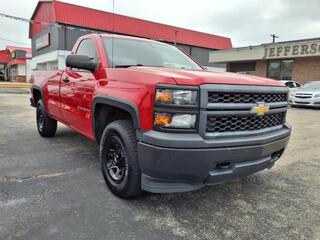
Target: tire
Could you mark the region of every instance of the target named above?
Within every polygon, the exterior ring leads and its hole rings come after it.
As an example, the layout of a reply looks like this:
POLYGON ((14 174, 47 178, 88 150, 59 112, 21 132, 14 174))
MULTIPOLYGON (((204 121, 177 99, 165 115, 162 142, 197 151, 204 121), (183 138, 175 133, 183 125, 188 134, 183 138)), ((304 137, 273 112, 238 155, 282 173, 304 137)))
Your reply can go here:
POLYGON ((102 173, 105 181, 112 193, 122 198, 131 198, 141 194, 141 174, 138 161, 137 146, 137 142, 135 130, 131 121, 127 120, 117 120, 107 125, 103 132, 100 144, 100 160, 102 173))
POLYGON ((36 119, 37 127, 39 134, 43 137, 52 137, 55 135, 57 128, 57 121, 54 119, 48 116, 47 112, 45 111, 44 104, 42 100, 39 100, 37 104, 36 111, 36 119))

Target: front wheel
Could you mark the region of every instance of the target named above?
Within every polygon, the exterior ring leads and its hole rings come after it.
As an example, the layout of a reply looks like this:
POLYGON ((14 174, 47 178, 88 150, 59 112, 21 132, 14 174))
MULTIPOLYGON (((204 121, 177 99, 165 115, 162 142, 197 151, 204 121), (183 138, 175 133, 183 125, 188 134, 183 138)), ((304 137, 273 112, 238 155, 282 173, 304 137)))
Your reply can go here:
POLYGON ((100 159, 102 172, 106 183, 111 191, 119 197, 130 198, 139 195, 141 192, 141 176, 137 154, 137 143, 135 131, 131 121, 127 120, 118 120, 109 124, 105 129, 102 135, 100 146, 100 159))
POLYGON ((37 104, 36 113, 36 119, 37 127, 39 134, 43 137, 52 137, 55 135, 57 128, 57 121, 54 119, 48 116, 47 112, 45 111, 44 104, 42 100, 39 100, 37 104))

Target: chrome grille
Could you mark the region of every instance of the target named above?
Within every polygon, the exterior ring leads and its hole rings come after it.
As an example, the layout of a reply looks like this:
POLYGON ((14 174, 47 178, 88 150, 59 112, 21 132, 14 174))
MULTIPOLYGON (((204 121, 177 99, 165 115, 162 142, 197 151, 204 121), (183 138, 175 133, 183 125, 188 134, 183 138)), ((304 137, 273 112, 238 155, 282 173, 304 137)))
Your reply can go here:
POLYGON ((307 99, 312 98, 312 95, 314 94, 302 93, 296 93, 295 96, 295 98, 307 99))
POLYGON ((216 132, 221 133, 225 132, 246 131, 259 130, 273 127, 278 126, 283 124, 285 117, 284 111, 279 113, 270 114, 260 117, 255 115, 247 116, 236 116, 238 115, 230 116, 208 116, 207 121, 206 132, 216 132))
POLYGON ((282 102, 286 102, 287 100, 287 93, 252 93, 240 92, 242 93, 236 92, 210 92, 212 91, 208 92, 208 103, 250 103, 263 102, 267 103, 282 102))

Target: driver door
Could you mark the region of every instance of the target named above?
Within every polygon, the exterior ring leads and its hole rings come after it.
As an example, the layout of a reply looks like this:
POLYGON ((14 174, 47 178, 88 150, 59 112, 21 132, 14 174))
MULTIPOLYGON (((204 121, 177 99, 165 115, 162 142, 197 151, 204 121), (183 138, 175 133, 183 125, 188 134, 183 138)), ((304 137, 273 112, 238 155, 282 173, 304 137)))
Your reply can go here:
MULTIPOLYGON (((62 110, 62 119, 66 121, 69 125, 85 135, 92 135, 92 127, 91 122, 92 116, 91 112, 92 108, 92 99, 96 89, 97 85, 97 81, 93 73, 86 70, 66 68, 66 69, 62 77, 60 92, 61 96, 62 110)), ((81 41, 77 50, 75 54, 82 55, 86 55, 93 59, 97 60, 97 54, 95 42, 93 40, 88 38, 81 41)))

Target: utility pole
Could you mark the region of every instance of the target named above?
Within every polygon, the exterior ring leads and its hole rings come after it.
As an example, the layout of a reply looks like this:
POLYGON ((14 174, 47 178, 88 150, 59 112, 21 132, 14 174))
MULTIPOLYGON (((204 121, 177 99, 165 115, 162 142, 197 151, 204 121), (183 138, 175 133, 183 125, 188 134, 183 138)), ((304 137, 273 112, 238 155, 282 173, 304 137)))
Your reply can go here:
POLYGON ((279 38, 279 36, 277 36, 274 34, 269 35, 271 36, 273 40, 272 39, 272 43, 275 43, 275 40, 279 38))

